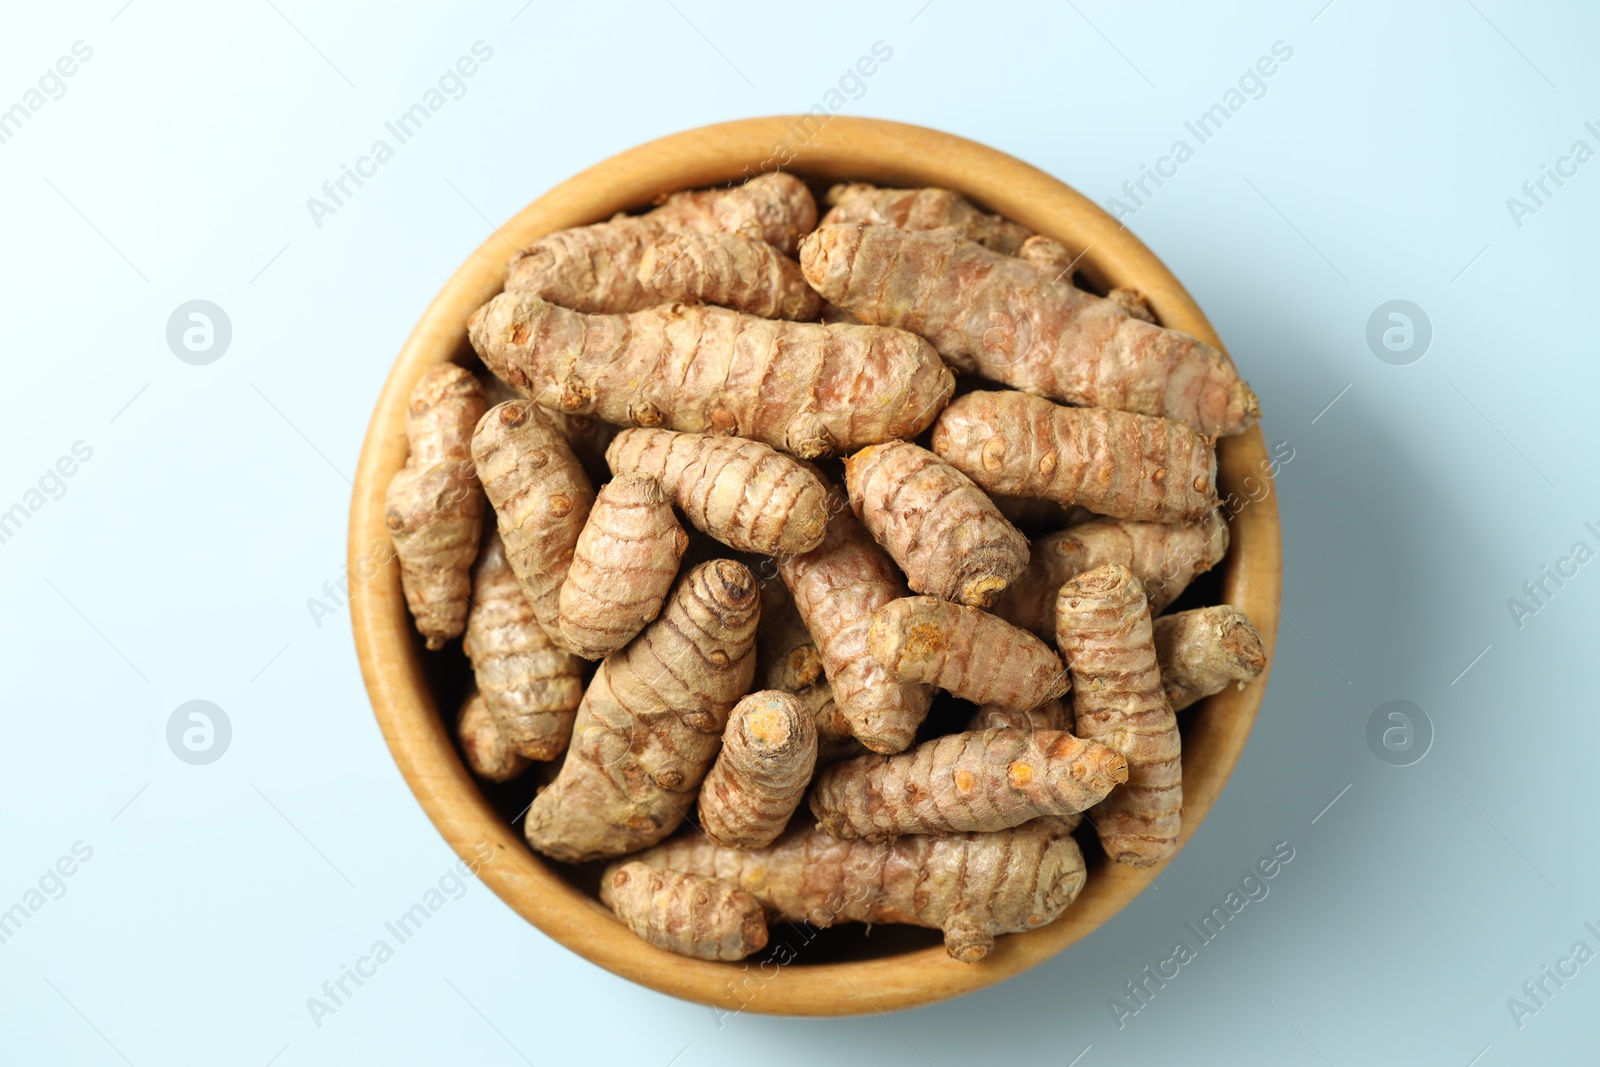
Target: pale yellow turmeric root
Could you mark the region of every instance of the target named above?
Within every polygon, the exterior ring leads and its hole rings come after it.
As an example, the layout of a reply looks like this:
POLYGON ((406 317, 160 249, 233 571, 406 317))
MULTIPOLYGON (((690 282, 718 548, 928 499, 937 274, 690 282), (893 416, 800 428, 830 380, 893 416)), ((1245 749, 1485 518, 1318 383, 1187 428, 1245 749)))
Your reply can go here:
POLYGON ((487 532, 474 572, 473 599, 462 647, 471 662, 485 708, 508 747, 524 757, 544 761, 557 759, 566 749, 583 689, 583 664, 577 657, 557 647, 539 624, 505 556, 500 536, 487 532))
POLYGON ((1069 580, 1059 592, 1057 614, 1058 644, 1072 672, 1077 733, 1103 743, 1127 757, 1128 781, 1088 813, 1106 852, 1113 860, 1135 866, 1151 866, 1176 852, 1182 810, 1181 743, 1175 714, 1163 691, 1154 647, 1148 602, 1141 584, 1126 568, 1109 563, 1069 580))
POLYGON ((474 692, 464 703, 458 714, 456 731, 465 761, 474 775, 488 781, 499 783, 513 779, 527 768, 529 761, 507 744, 493 720, 481 694, 474 692))
POLYGON ((1077 897, 1087 879, 1083 858, 1064 821, 1043 817, 1012 829, 985 833, 910 835, 883 842, 844 841, 815 829, 793 828, 764 850, 721 848, 697 834, 684 835, 635 857, 646 865, 726 880, 749 892, 777 919, 827 928, 838 922, 908 923, 942 930, 948 954, 962 962, 975 962, 987 955, 999 935, 1038 928, 1056 919, 1077 897))
POLYGON ((797 264, 766 243, 736 234, 680 233, 659 237, 648 245, 638 265, 639 284, 654 297, 653 303, 689 302, 714 304, 766 318, 805 321, 818 319, 823 301, 807 284, 797 264))
POLYGON ((509 263, 506 291, 532 295, 576 311, 614 313, 640 310, 669 300, 641 278, 640 267, 654 241, 679 233, 706 235, 728 234, 771 245, 784 255, 793 255, 800 236, 815 227, 816 206, 807 187, 789 174, 765 175, 738 187, 677 193, 651 212, 637 216, 620 215, 607 222, 555 232, 517 253, 509 263))
POLYGON ((959 698, 980 705, 996 705, 1024 712, 1061 696, 1071 687, 1067 670, 1053 650, 1039 638, 983 610, 923 595, 894 601, 875 611, 867 642, 869 653, 896 680, 937 686, 959 698))
POLYGON ((468 332, 475 350, 494 373, 545 406, 570 413, 593 414, 612 424, 748 437, 807 459, 855 449, 869 443, 915 436, 930 424, 953 392, 954 379, 930 344, 914 334, 880 327, 775 321, 717 307, 669 304, 620 315, 587 315, 559 307, 532 294, 509 292, 498 295, 472 315, 468 332))
POLYGON ((825 488, 812 470, 762 443, 741 438, 680 433, 665 430, 631 429, 618 434, 607 451, 607 460, 614 474, 637 472, 656 478, 674 504, 696 528, 734 549, 783 557, 811 550, 821 541, 827 521, 825 488))
POLYGON ((801 238, 816 226, 817 208, 809 189, 802 180, 787 172, 775 171, 756 176, 741 184, 670 194, 650 215, 665 222, 670 229, 700 232, 722 232, 739 234, 766 242, 786 255, 794 255, 801 238))
POLYGON ((876 541, 884 547, 905 574, 911 590, 972 606, 986 607, 1028 563, 1028 541, 1003 517, 992 501, 965 474, 927 450, 906 442, 892 442, 859 451, 844 461, 850 505, 876 541))
POLYGON ((1062 732, 1001 729, 946 735, 894 756, 871 755, 834 764, 819 773, 808 801, 821 829, 836 837, 877 839, 902 835, 994 831, 1013 827, 1040 816, 1074 814, 1097 804, 1130 775, 1125 756, 1107 746, 1062 732))
POLYGON ((1033 231, 1005 217, 983 213, 963 196, 951 190, 938 188, 894 189, 847 181, 830 187, 825 199, 831 207, 820 224, 870 224, 891 226, 910 231, 949 229, 1002 254, 1020 254, 1033 231))
MULTIPOLYGON (((898 752, 910 745, 929 710, 932 693, 928 686, 897 681, 867 651, 867 637, 875 611, 909 592, 894 563, 851 511, 848 499, 835 487, 829 487, 826 507, 829 517, 823 542, 810 552, 779 558, 779 572, 807 629, 814 636, 838 714, 850 734, 874 752, 898 752)), ((825 742, 837 728, 820 722, 825 742)))
POLYGON ((745 696, 731 711, 720 751, 706 777, 699 796, 698 820, 701 830, 717 844, 743 848, 764 848, 782 832, 804 795, 816 763, 818 748, 816 722, 806 707, 790 694, 770 689, 745 696))
POLYGON ((1033 394, 1081 406, 1114 409, 1180 421, 1199 433, 1216 436, 1240 433, 1259 417, 1259 402, 1223 352, 1195 338, 1130 315, 1124 305, 1080 291, 1045 267, 987 249, 949 229, 918 233, 881 225, 826 225, 803 240, 799 259, 806 279, 825 299, 870 323, 910 330, 928 339, 953 367, 1033 394))
POLYGON ((998 616, 1051 642, 1055 639, 1055 600, 1061 587, 1069 578, 1106 563, 1117 563, 1128 568, 1144 584, 1152 613, 1159 613, 1182 593, 1194 579, 1224 559, 1228 544, 1228 528, 1220 512, 1214 509, 1197 522, 1185 524, 1148 523, 1104 518, 1079 523, 1033 541, 1028 569, 997 599, 993 610, 998 616))
POLYGON ((1066 698, 1055 698, 1035 708, 1019 711, 996 705, 984 705, 975 709, 965 729, 969 732, 1006 728, 1022 731, 1063 731, 1072 734, 1075 722, 1071 706, 1066 698))
POLYGON ((691 958, 734 962, 764 948, 769 936, 762 907, 752 895, 722 880, 652 867, 638 861, 608 867, 601 880, 600 897, 633 932, 655 947, 691 958))
POLYGON ((560 626, 559 594, 572 560, 574 549, 595 497, 592 485, 562 434, 533 401, 519 400, 497 405, 482 418, 473 437, 472 450, 480 480, 493 506, 508 560, 539 623, 554 643, 566 647, 560 626))
POLYGON ((977 391, 960 396, 940 415, 932 439, 933 452, 989 492, 1015 496, 1041 497, 1069 505, 1080 505, 1100 515, 1143 521, 1177 523, 1198 520, 1215 506, 1215 453, 1212 442, 1174 421, 1113 410, 1065 407, 1024 393, 977 391))
MULTIPOLYGON (((1067 273, 1081 260, 1082 254, 1075 255, 1064 245, 1040 234, 1027 239, 1016 253, 1018 257, 1049 272, 1052 281, 1073 282, 1067 273)), ((1154 324, 1156 320, 1152 311, 1140 293, 1130 288, 1112 288, 1104 298, 1118 307, 1131 318, 1154 324)))
POLYGON ((392 479, 386 493, 386 522, 400 563, 402 588, 415 623, 430 649, 438 649, 462 632, 467 616, 471 566, 477 553, 484 499, 472 460, 471 433, 485 410, 483 389, 471 373, 453 364, 444 364, 427 371, 412 389, 406 427, 410 451, 406 464, 392 479))
POLYGON ((792 694, 806 707, 816 725, 819 766, 863 754, 865 750, 855 738, 848 721, 835 698, 833 687, 827 676, 823 653, 800 615, 786 586, 780 581, 769 579, 762 581, 760 621, 757 634, 758 657, 755 687, 792 694))
POLYGON ((1242 688, 1265 670, 1266 656, 1261 637, 1244 612, 1230 605, 1218 605, 1162 616, 1153 621, 1153 637, 1164 690, 1174 709, 1180 710, 1233 684, 1242 688))
POLYGON ((648 474, 628 473, 617 476, 601 487, 576 543, 571 565, 559 593, 559 625, 566 645, 585 658, 598 659, 622 647, 659 613, 661 605, 678 573, 679 562, 688 545, 688 537, 678 523, 658 481, 648 474))
POLYGON ((555 859, 575 863, 627 853, 661 840, 682 823, 719 747, 729 711, 748 688, 754 673, 754 641, 759 601, 755 579, 745 566, 730 560, 713 560, 688 571, 673 589, 660 616, 623 649, 608 656, 598 668, 579 709, 571 746, 555 782, 536 798, 526 814, 526 835, 531 847, 555 859))

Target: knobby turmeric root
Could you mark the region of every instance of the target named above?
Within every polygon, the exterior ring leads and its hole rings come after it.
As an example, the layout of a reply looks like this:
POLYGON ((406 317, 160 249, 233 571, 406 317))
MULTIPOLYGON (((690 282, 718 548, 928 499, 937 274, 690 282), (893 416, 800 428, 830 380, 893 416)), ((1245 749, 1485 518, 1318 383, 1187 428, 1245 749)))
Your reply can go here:
POLYGON ((929 451, 905 442, 891 442, 861 450, 844 461, 850 505, 877 542, 884 547, 905 574, 911 590, 972 606, 986 607, 1028 563, 1028 541, 1000 513, 992 501, 965 474, 929 451))
POLYGON ((1042 640, 981 609, 924 596, 896 600, 875 611, 867 640, 869 653, 896 680, 937 686, 957 697, 981 705, 994 705, 1025 712, 1064 694, 1070 686, 1068 672, 1057 655, 1042 640))
POLYGON ((626 853, 659 841, 682 823, 720 744, 728 713, 748 688, 754 673, 754 640, 759 604, 756 582, 747 568, 731 560, 714 560, 693 569, 678 581, 661 614, 626 647, 603 660, 583 698, 568 755, 554 783, 536 798, 526 814, 526 837, 534 849, 556 859, 576 863, 626 853))
POLYGON ((473 599, 462 647, 471 662, 484 705, 505 743, 518 754, 534 760, 555 760, 566 750, 577 709, 583 696, 582 661, 555 645, 539 624, 506 557, 500 536, 488 533, 474 572, 473 599))
POLYGON ((815 227, 817 218, 816 204, 806 184, 791 173, 776 171, 757 176, 739 185, 703 190, 674 193, 649 214, 664 222, 669 229, 703 232, 721 232, 739 234, 768 243, 786 255, 794 255, 801 238, 815 227))
POLYGON ((1051 642, 1055 640, 1055 602, 1061 586, 1071 577, 1110 562, 1127 567, 1144 584, 1152 613, 1159 613, 1182 593, 1195 578, 1221 561, 1228 547, 1228 528, 1220 512, 1214 509, 1198 522, 1178 525, 1102 518, 1080 523, 1033 541, 1028 569, 997 599, 993 610, 998 616, 1051 642))
POLYGON ((1118 862, 1150 867, 1176 852, 1182 805, 1180 737, 1174 712, 1164 693, 1153 642, 1149 608, 1143 588, 1127 568, 1110 563, 1069 580, 1060 591, 1057 610, 1058 644, 1069 665, 1073 681, 1077 733, 1119 751, 1127 758, 1128 780, 1089 814, 1107 854, 1118 862))
POLYGON ((988 491, 1005 495, 1039 497, 1084 506, 1097 514, 1133 520, 1175 523, 1200 519, 1215 505, 1215 452, 1211 442, 1176 422, 1119 411, 1065 407, 1025 393, 977 391, 958 398, 940 416, 931 441, 934 453, 988 491))
POLYGON ((810 782, 818 751, 817 725, 806 707, 790 694, 771 690, 753 693, 743 698, 730 713, 721 748, 700 792, 698 811, 700 829, 716 844, 744 848, 766 847, 783 831, 810 782))
POLYGON ((807 187, 797 179, 782 173, 762 176, 737 188, 677 193, 655 210, 640 216, 620 215, 605 223, 559 231, 539 240, 511 258, 505 290, 533 295, 576 311, 614 313, 639 310, 665 301, 665 297, 641 280, 640 267, 652 243, 674 233, 729 234, 773 245, 786 255, 793 255, 800 236, 815 226, 816 206, 807 187))
POLYGON ((585 658, 598 659, 622 647, 658 614, 678 572, 679 563, 689 541, 656 479, 648 474, 626 473, 614 478, 601 487, 574 547, 571 565, 559 593, 559 626, 566 645, 585 658))
POLYGON ((1131 316, 1122 305, 1084 293, 1036 264, 992 251, 949 230, 915 234, 887 226, 828 225, 803 240, 800 255, 804 276, 824 298, 870 323, 907 329, 926 337, 958 371, 977 374, 1024 391, 1081 406, 1114 409, 1177 420, 1205 435, 1241 433, 1259 417, 1259 402, 1224 353, 1192 337, 1131 316))
POLYGON ((386 521, 400 564, 402 588, 417 628, 430 649, 438 649, 462 632, 467 617, 471 566, 476 555, 482 523, 483 496, 472 460, 471 443, 473 429, 486 409, 482 387, 471 373, 451 363, 428 370, 412 389, 407 420, 407 435, 410 451, 405 465, 391 480, 386 493, 386 521))
MULTIPOLYGON (((1057 698, 1049 701, 1037 708, 1022 712, 988 705, 975 709, 966 727, 967 732, 979 732, 996 729, 1009 729, 1028 733, 1063 732, 1071 734, 1074 728, 1074 718, 1070 704, 1065 699, 1057 698)), ((1083 818, 1082 813, 1074 812, 1056 816, 1071 830, 1076 830, 1083 818)))
POLYGON ((635 472, 653 475, 692 525, 719 541, 738 550, 779 556, 808 551, 820 542, 827 522, 825 487, 807 467, 761 443, 741 438, 682 433, 664 430, 630 429, 618 434, 607 451, 607 460, 614 474, 635 472))
POLYGON ((830 487, 826 506, 830 516, 822 544, 806 554, 779 558, 779 572, 807 629, 814 636, 837 710, 852 735, 873 752, 898 752, 910 745, 930 706, 932 693, 926 685, 898 682, 867 652, 867 637, 875 610, 909 593, 898 569, 851 511, 848 500, 834 487, 830 487))
POLYGON ((1059 280, 1069 280, 1065 273, 1077 263, 1081 256, 1076 256, 1063 244, 1042 235, 1034 235, 1027 238, 1015 253, 1017 257, 1042 269, 1051 272, 1053 277, 1059 280))
MULTIPOLYGON (((1048 272, 1052 281, 1072 282, 1066 273, 1081 259, 1081 255, 1075 256, 1065 245, 1041 235, 1035 235, 1026 240, 1016 254, 1020 258, 1048 272)), ((1130 317, 1155 324, 1155 316, 1142 296, 1131 288, 1113 288, 1107 294, 1105 299, 1115 304, 1130 317)))
POLYGON ((806 321, 818 319, 823 301, 807 284, 797 264, 764 242, 733 234, 679 233, 658 238, 647 246, 637 269, 640 286, 653 297, 652 304, 678 301, 714 304, 766 318, 806 321))
POLYGON ((995 705, 985 705, 975 709, 966 727, 967 732, 1006 728, 1022 731, 1058 731, 1073 732, 1075 721, 1070 704, 1064 698, 1055 698, 1044 703, 1035 708, 1021 711, 995 705))
POLYGON ((1013 827, 1043 815, 1064 815, 1089 809, 1129 777, 1129 766, 1123 755, 1107 746, 1062 732, 1001 729, 972 733, 948 734, 894 756, 871 755, 831 765, 819 774, 808 803, 822 830, 841 838, 880 838, 908 834, 993 831, 1013 827))
POLYGON ((824 198, 831 208, 820 224, 866 224, 892 226, 902 230, 917 231, 951 228, 962 236, 1003 254, 1018 254, 1032 234, 1031 230, 1002 216, 983 213, 964 197, 951 190, 938 188, 886 189, 860 183, 848 182, 832 186, 824 198))
POLYGON ((532 401, 516 400, 492 408, 479 423, 472 442, 472 451, 483 487, 494 508, 506 556, 539 623, 554 643, 566 647, 560 628, 559 594, 572 560, 574 549, 595 497, 592 485, 562 434, 532 401))
POLYGON ((1241 688, 1264 671, 1266 657, 1261 637, 1242 610, 1224 604, 1162 616, 1153 621, 1153 637, 1165 694, 1175 710, 1182 709, 1235 683, 1241 688))
POLYGON ((752 894, 777 919, 827 928, 837 922, 904 923, 942 929, 948 954, 962 962, 976 962, 989 952, 997 935, 1041 927, 1057 918, 1081 892, 1086 876, 1082 855, 1063 821, 1043 817, 1013 829, 989 833, 907 836, 883 842, 844 841, 814 829, 793 828, 766 849, 730 849, 716 846, 699 835, 683 835, 636 857, 647 865, 727 880, 752 894))
POLYGON ((457 735, 466 763, 473 774, 486 780, 499 783, 511 780, 527 768, 528 760, 517 752, 507 743, 492 719, 482 695, 475 692, 463 704, 457 719, 457 735))
POLYGON ((781 581, 765 580, 761 592, 761 616, 757 634, 757 668, 755 685, 761 689, 777 690, 796 697, 814 719, 818 741, 818 766, 863 754, 864 749, 854 736, 849 723, 835 699, 833 688, 827 677, 823 654, 800 615, 786 586, 781 581))
POLYGON ((556 306, 530 293, 501 293, 473 314, 468 326, 472 345, 494 373, 545 406, 570 413, 593 414, 612 424, 745 436, 808 459, 922 432, 950 398, 955 380, 930 344, 913 334, 879 327, 773 321, 717 307, 671 304, 620 315, 587 315, 556 306))
POLYGON ((658 948, 697 959, 737 961, 765 947, 768 937, 765 915, 759 902, 752 895, 722 880, 651 867, 638 861, 608 867, 601 880, 601 898, 636 935, 658 948))

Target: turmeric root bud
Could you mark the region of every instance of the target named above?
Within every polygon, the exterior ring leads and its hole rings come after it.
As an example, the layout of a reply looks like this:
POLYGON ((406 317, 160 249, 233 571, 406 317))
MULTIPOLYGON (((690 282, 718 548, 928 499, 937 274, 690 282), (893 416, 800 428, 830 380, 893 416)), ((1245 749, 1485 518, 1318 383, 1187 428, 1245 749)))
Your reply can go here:
POLYGON ((1264 671, 1266 657, 1261 637, 1243 611, 1225 604, 1162 616, 1153 621, 1153 637, 1165 694, 1175 710, 1180 710, 1235 683, 1241 688, 1264 671))
POLYGON ((484 499, 471 454, 472 431, 485 410, 484 390, 471 373, 451 363, 426 371, 413 388, 408 409, 407 434, 410 451, 405 465, 392 479, 386 491, 386 521, 400 564, 402 588, 415 623, 430 649, 438 649, 464 630, 468 609, 471 567, 478 549, 484 499))
POLYGON ((758 901, 748 893, 720 879, 656 868, 637 861, 608 867, 601 880, 601 898, 634 933, 656 947, 688 957, 707 960, 737 961, 765 947, 768 937, 765 915, 758 901))
POLYGON ((896 680, 934 685, 970 702, 1027 711, 1064 694, 1070 686, 1067 671, 1055 653, 1040 639, 980 609, 954 604, 932 597, 914 597, 894 601, 875 612, 867 643, 870 653, 896 680))
POLYGON ((762 691, 743 697, 730 714, 721 749, 701 789, 698 808, 700 829, 716 844, 758 849, 771 843, 784 829, 809 784, 817 756, 817 731, 814 719, 796 697, 778 691, 762 691))
POLYGON ((458 714, 456 734, 462 749, 464 759, 473 774, 488 781, 499 783, 513 779, 527 768, 530 762, 509 745, 496 726, 480 693, 473 693, 463 705, 458 714))
POLYGON ((867 756, 835 764, 820 772, 808 803, 821 829, 836 837, 874 839, 909 834, 994 831, 1016 826, 1043 815, 1064 816, 1090 808, 1128 778, 1128 763, 1121 754, 1099 743, 1083 740, 1064 732, 1003 729, 946 735, 894 756, 867 756))
POLYGON ((683 835, 636 857, 649 866, 726 879, 749 892, 777 919, 828 927, 837 922, 907 923, 943 930, 948 954, 962 962, 976 962, 991 950, 998 935, 1043 927, 1062 913, 1079 894, 1087 878, 1083 858, 1064 821, 1041 817, 1014 829, 985 833, 907 836, 883 842, 844 841, 817 830, 794 828, 765 849, 729 849, 716 846, 699 835, 683 835))

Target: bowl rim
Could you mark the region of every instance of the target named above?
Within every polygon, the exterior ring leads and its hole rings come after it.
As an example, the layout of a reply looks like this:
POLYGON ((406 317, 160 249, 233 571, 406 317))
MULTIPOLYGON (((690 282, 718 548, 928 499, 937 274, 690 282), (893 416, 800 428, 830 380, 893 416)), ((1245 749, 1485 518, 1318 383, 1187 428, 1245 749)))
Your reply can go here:
MULTIPOLYGON (((1199 307, 1157 256, 1099 206, 1049 174, 996 149, 944 132, 887 120, 808 114, 734 120, 683 131, 622 151, 555 186, 494 231, 447 280, 402 347, 380 393, 363 444, 352 493, 348 542, 351 614, 356 650, 373 710, 395 762, 422 807, 446 841, 512 909, 566 948, 614 973, 661 992, 728 1012, 788 1015, 851 1015, 916 1007, 984 988, 1041 963, 1104 924, 1158 876, 1166 864, 1143 870, 1116 864, 1101 865, 1068 911, 1046 927, 1001 937, 987 957, 975 964, 953 962, 939 946, 861 961, 786 964, 773 971, 679 957, 642 942, 604 907, 553 872, 490 805, 457 755, 447 723, 427 685, 384 521, 386 484, 404 462, 406 401, 414 381, 432 365, 473 359, 466 337, 467 315, 501 289, 508 255, 550 231, 600 220, 675 190, 721 184, 767 169, 784 169, 811 179, 852 179, 899 187, 943 186, 1083 252, 1077 269, 1101 287, 1130 286, 1142 293, 1163 324, 1224 347, 1199 307)), ((1214 696, 1189 711, 1183 756, 1184 798, 1180 851, 1203 821, 1239 759, 1264 695, 1275 649, 1281 585, 1280 519, 1260 425, 1218 443, 1218 493, 1245 501, 1229 521, 1231 542, 1222 570, 1222 601, 1244 609, 1262 634, 1268 666, 1253 683, 1214 696), (1264 493, 1246 492, 1251 475, 1264 493)))

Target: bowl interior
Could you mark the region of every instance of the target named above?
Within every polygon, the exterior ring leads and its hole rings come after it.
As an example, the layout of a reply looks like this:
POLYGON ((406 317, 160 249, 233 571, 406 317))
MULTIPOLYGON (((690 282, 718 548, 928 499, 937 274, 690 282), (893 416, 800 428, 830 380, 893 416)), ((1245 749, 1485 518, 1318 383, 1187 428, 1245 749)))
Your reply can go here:
MULTIPOLYGON (((834 181, 850 179, 882 185, 949 187, 1081 252, 1075 280, 1095 292, 1128 285, 1143 293, 1162 323, 1222 347, 1200 310, 1158 259, 1100 209, 1055 179, 1003 153, 936 131, 875 120, 803 117, 746 120, 688 131, 624 152, 555 187, 497 230, 450 279, 421 319, 398 358, 377 404, 358 468, 351 515, 352 621, 369 696, 393 755, 423 807, 460 856, 479 863, 479 877, 515 910, 567 947, 621 975, 668 993, 725 1009, 784 1014, 848 1014, 914 1006, 984 987, 1046 959, 1105 922, 1159 874, 1108 863, 1090 837, 1080 837, 1091 874, 1082 895, 1059 920, 1039 930, 1003 937, 987 958, 974 965, 949 960, 938 932, 913 927, 844 925, 831 930, 774 926, 766 963, 720 964, 686 959, 651 948, 628 931, 594 897, 600 864, 571 868, 538 858, 521 840, 519 819, 535 788, 540 767, 505 785, 480 784, 466 772, 447 725, 470 684, 470 669, 456 642, 437 654, 425 652, 409 621, 383 521, 383 491, 405 459, 404 412, 411 385, 429 367, 447 359, 478 368, 466 337, 467 316, 502 287, 508 255, 545 233, 640 208, 671 191, 736 181, 780 161, 822 193, 834 181)), ((1232 542, 1227 560, 1188 591, 1174 609, 1226 601, 1243 609, 1261 631, 1271 668, 1281 567, 1277 514, 1262 431, 1255 429, 1218 443, 1218 487, 1229 513, 1232 542)), ((1203 819, 1239 756, 1266 686, 1267 672, 1243 690, 1228 690, 1183 713, 1185 804, 1180 849, 1203 819)))

